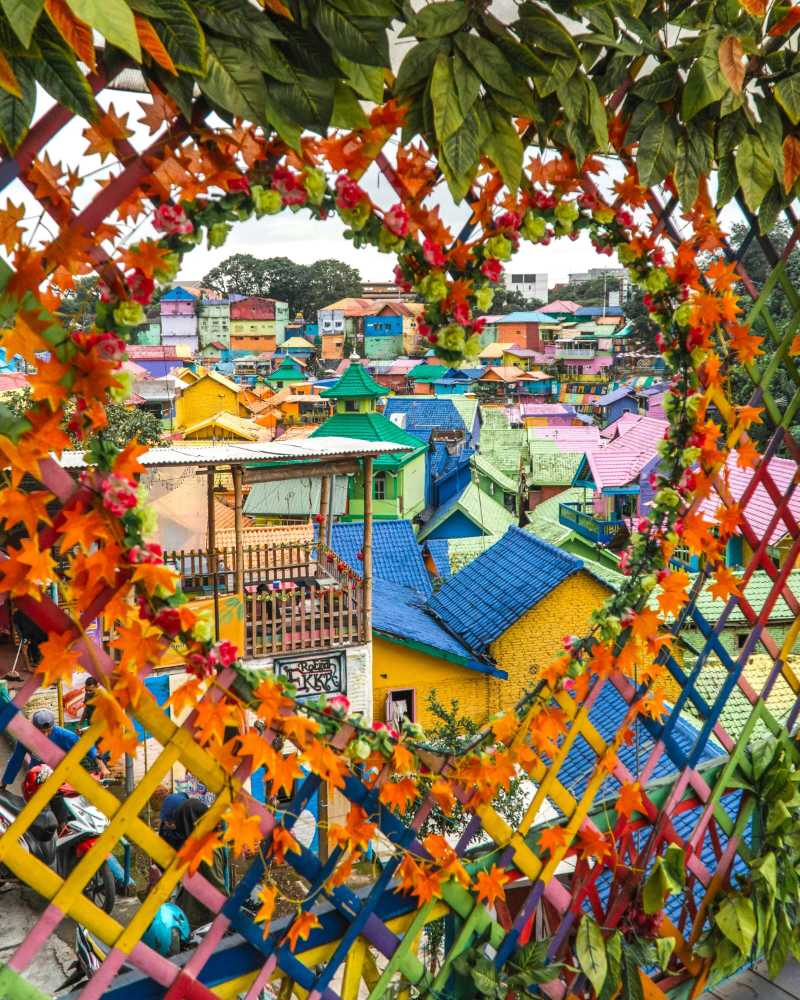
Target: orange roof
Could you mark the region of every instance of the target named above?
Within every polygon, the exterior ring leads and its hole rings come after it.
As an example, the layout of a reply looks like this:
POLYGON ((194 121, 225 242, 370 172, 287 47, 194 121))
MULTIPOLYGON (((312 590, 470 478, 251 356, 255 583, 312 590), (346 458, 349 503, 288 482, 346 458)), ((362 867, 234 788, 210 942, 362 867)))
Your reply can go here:
POLYGON ((489 366, 479 380, 497 380, 507 382, 511 382, 523 380, 532 381, 538 381, 537 376, 529 374, 516 366, 489 366))

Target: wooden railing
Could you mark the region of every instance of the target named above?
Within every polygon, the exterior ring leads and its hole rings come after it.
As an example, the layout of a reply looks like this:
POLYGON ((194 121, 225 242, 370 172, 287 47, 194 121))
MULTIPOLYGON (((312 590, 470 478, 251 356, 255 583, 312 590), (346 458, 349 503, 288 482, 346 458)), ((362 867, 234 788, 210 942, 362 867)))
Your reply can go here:
POLYGON ((559 521, 563 526, 571 528, 581 535, 589 540, 605 544, 609 543, 627 524, 619 518, 609 519, 602 519, 595 516, 591 503, 560 503, 559 508, 559 521))
MULTIPOLYGON (((291 542, 245 546, 243 550, 245 617, 245 655, 253 657, 358 644, 366 642, 364 580, 336 553, 321 542, 291 542)), ((216 560, 217 593, 234 593, 236 584, 236 551, 234 546, 221 546, 214 550, 178 550, 165 553, 166 561, 178 569, 184 591, 191 595, 211 595, 214 589, 211 567, 216 560)))

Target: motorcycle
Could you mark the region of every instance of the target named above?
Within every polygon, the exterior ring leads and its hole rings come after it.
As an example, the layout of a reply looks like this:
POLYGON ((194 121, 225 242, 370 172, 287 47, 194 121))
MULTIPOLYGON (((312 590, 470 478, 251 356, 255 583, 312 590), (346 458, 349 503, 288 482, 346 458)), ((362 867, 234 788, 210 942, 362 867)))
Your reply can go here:
MULTIPOLYGON (((58 793, 28 828, 20 840, 21 845, 34 857, 55 870, 60 877, 66 879, 78 863, 96 842, 109 823, 108 818, 82 796, 63 786, 58 793)), ((116 899, 116 885, 112 869, 106 859, 97 870, 84 888, 84 895, 107 913, 112 912, 116 899)), ((6 791, 0 794, 0 833, 5 832, 15 820, 26 804, 25 798, 6 791)), ((38 765, 30 771, 25 783, 26 793, 40 781, 42 771, 29 781, 30 776, 47 765, 38 765)), ((0 878, 14 878, 13 873, 0 864, 0 878)))

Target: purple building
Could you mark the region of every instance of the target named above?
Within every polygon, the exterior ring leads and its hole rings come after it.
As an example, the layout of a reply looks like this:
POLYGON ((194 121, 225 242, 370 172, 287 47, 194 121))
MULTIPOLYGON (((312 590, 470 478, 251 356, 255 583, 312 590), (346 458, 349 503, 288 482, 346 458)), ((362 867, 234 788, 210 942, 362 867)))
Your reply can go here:
POLYGON ((160 301, 161 313, 161 346, 185 346, 194 353, 199 349, 197 309, 197 296, 177 285, 164 295, 160 301))

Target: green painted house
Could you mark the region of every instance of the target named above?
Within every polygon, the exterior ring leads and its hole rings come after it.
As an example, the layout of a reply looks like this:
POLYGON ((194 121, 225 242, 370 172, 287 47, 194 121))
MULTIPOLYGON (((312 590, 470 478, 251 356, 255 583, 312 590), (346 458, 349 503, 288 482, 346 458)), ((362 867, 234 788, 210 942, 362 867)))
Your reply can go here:
MULTIPOLYGON (((425 463, 426 445, 418 438, 408 433, 376 410, 377 399, 389 394, 387 390, 378 385, 361 365, 352 364, 335 385, 321 392, 321 397, 335 401, 335 413, 313 432, 312 437, 344 437, 373 442, 381 441, 408 445, 410 451, 377 457, 373 464, 373 516, 377 519, 414 519, 425 507, 425 463)), ((342 520, 362 520, 364 515, 364 477, 360 475, 350 478, 347 516, 342 520)))
POLYGON ((280 365, 270 375, 266 377, 265 382, 277 390, 278 390, 294 383, 306 381, 308 377, 304 370, 303 363, 297 359, 290 356, 286 356, 282 360, 280 365))

